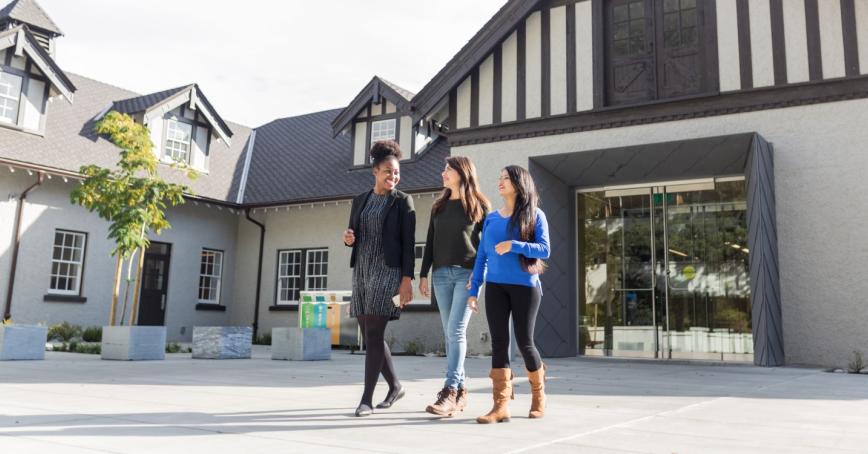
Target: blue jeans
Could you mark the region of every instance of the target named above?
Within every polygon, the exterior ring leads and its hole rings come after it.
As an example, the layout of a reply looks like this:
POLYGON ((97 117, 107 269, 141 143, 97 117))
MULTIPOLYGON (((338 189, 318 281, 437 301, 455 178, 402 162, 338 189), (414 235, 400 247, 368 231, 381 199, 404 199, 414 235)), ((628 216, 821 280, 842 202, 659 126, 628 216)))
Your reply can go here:
POLYGON ((432 284, 443 326, 448 366, 445 387, 456 389, 464 387, 465 379, 464 363, 467 347, 466 332, 471 313, 467 305, 468 291, 466 286, 473 271, 457 266, 445 266, 434 269, 432 276, 432 284))

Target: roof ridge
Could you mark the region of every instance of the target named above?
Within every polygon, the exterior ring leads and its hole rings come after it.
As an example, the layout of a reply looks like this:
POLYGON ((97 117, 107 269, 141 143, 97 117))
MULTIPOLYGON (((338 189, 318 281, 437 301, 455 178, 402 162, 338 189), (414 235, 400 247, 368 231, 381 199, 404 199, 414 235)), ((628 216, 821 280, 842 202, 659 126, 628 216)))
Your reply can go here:
POLYGON ((256 129, 264 127, 281 120, 286 120, 300 118, 314 115, 319 114, 323 114, 329 112, 338 112, 343 110, 343 107, 339 107, 337 108, 333 108, 306 113, 302 114, 292 115, 284 117, 279 117, 252 129, 256 129))
POLYGON ((68 74, 84 79, 114 88, 116 89, 125 91, 134 94, 130 97, 134 97, 141 96, 141 94, 137 92, 130 89, 126 88, 107 82, 95 79, 92 77, 87 76, 74 72, 64 71, 68 74))

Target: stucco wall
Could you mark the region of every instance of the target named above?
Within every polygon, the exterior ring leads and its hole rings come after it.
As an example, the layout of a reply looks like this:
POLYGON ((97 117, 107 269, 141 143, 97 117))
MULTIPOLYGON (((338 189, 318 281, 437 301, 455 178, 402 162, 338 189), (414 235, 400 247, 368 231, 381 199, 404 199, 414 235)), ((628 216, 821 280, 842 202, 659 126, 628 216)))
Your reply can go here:
MULTIPOLYGON (((36 189, 28 196, 23 215, 22 234, 12 311, 13 319, 19 323, 41 323, 52 324, 64 321, 85 326, 108 323, 115 261, 109 254, 113 246, 106 238, 108 224, 84 209, 69 203, 69 192, 75 182, 64 183, 60 178, 55 177, 36 189), (63 303, 42 301, 48 289, 54 233, 56 228, 88 233, 82 282, 82 295, 88 299, 85 303, 63 303)), ((203 325, 226 324, 229 319, 226 313, 196 311, 199 265, 201 248, 206 247, 224 250, 221 305, 232 306, 234 262, 237 216, 226 211, 189 204, 168 211, 167 217, 173 228, 164 231, 161 236, 152 236, 151 240, 172 243, 172 254, 168 287, 166 321, 169 341, 185 341, 191 339, 191 328, 194 324, 203 325)), ((0 208, 0 277, 3 301, 8 280, 15 201, 7 200, 10 193, 19 193, 36 178, 20 170, 14 174, 5 174, 0 177, 0 194, 4 195, 0 208)))
POLYGON ((780 271, 785 348, 787 364, 844 365, 854 348, 868 353, 868 337, 864 328, 868 322, 868 306, 865 302, 868 286, 862 271, 868 268, 868 243, 863 239, 868 212, 853 208, 868 205, 868 185, 864 177, 868 156, 864 149, 868 139, 868 99, 841 102, 602 130, 452 148, 453 154, 470 156, 480 167, 483 190, 494 194, 498 168, 513 163, 528 165, 528 157, 756 131, 774 145, 780 271))

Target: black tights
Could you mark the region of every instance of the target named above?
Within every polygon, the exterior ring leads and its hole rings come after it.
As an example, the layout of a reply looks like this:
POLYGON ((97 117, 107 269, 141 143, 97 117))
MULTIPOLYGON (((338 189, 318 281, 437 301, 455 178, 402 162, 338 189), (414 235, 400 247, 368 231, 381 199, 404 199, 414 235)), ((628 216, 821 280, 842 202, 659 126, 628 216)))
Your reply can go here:
POLYGON ((366 348, 365 367, 364 390, 361 403, 372 407, 373 393, 381 372, 389 387, 389 394, 396 392, 400 389, 400 383, 396 375, 392 361, 390 350, 384 339, 384 333, 390 317, 369 315, 361 315, 357 317, 364 339, 366 348))
POLYGON ((492 283, 486 283, 485 296, 485 309, 492 340, 492 368, 506 368, 510 367, 509 357, 508 353, 510 340, 509 331, 509 317, 512 316, 516 339, 527 370, 532 372, 538 370, 541 366, 541 359, 539 353, 534 344, 534 328, 541 301, 541 292, 539 287, 533 287, 492 283))

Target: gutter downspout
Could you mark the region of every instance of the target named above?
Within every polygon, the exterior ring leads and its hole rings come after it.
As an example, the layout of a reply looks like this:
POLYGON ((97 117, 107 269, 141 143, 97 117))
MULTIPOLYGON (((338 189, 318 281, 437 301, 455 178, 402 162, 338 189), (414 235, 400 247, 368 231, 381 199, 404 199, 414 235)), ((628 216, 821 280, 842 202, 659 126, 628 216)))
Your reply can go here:
POLYGON ((18 198, 16 212, 16 218, 14 232, 15 242, 13 249, 11 261, 10 274, 8 282, 3 320, 9 320, 11 317, 11 308, 14 286, 21 236, 21 227, 24 203, 29 192, 42 184, 44 180, 44 172, 37 172, 37 180, 30 186, 24 190, 18 198))
POLYGON ((258 226, 260 230, 260 236, 258 257, 257 278, 256 283, 254 316, 252 325, 253 331, 253 340, 256 341, 258 332, 260 305, 262 270, 263 255, 265 234, 266 230, 265 225, 254 219, 250 216, 251 208, 246 208, 245 213, 246 219, 258 226))

